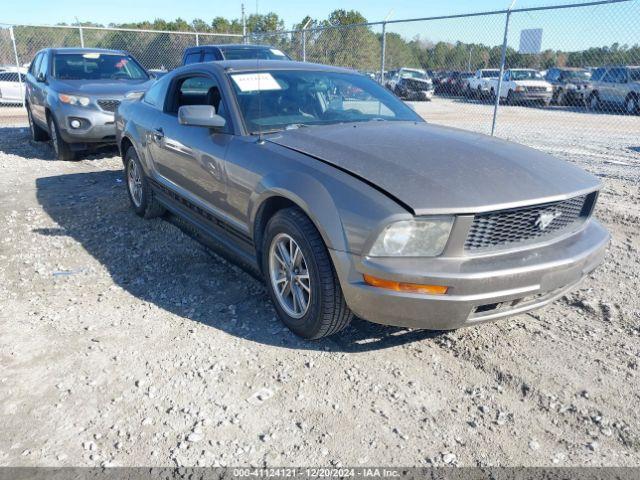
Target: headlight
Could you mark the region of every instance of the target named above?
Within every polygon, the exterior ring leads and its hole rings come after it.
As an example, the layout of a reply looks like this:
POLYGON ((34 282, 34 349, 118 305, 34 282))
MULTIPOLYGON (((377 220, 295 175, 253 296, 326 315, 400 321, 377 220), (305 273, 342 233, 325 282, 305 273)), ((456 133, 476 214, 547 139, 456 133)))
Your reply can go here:
POLYGON ((87 97, 72 95, 62 94, 58 94, 59 100, 64 103, 72 105, 88 106, 91 100, 87 97))
POLYGON ((136 100, 142 98, 145 92, 143 91, 133 91, 131 92, 130 92, 125 95, 125 99, 130 100, 136 100))
POLYGON ((440 216, 428 218, 400 221, 391 224, 382 231, 370 250, 369 255, 376 257, 394 256, 415 257, 429 257, 436 256, 442 253, 449 237, 453 223, 453 216, 440 216))
POLYGON ((575 90, 580 88, 581 87, 574 85, 576 84, 567 84, 566 87, 567 90, 575 90))
POLYGON ((553 88, 551 86, 547 86, 546 89, 547 92, 551 92, 553 88))
POLYGON ((523 86, 516 86, 514 90, 516 92, 523 92, 527 89, 523 86))

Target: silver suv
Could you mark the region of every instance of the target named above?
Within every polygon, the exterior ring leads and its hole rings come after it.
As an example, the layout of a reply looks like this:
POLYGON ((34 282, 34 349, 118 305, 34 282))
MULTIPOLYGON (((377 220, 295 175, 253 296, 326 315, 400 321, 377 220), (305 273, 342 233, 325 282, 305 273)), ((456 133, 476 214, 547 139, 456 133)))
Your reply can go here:
POLYGON ((615 109, 623 108, 626 114, 636 114, 640 113, 640 66, 617 66, 615 67, 605 67, 596 69, 592 77, 592 90, 588 98, 588 106, 593 110, 606 108, 615 109))
POLYGON ((26 95, 25 102, 33 141, 41 141, 50 139, 58 160, 73 160, 78 151, 107 144, 115 143, 115 131, 114 114, 121 101, 128 95, 137 92, 141 95, 153 82, 150 76, 140 64, 126 52, 100 49, 61 48, 43 50, 37 53, 29 69, 26 79, 26 95))

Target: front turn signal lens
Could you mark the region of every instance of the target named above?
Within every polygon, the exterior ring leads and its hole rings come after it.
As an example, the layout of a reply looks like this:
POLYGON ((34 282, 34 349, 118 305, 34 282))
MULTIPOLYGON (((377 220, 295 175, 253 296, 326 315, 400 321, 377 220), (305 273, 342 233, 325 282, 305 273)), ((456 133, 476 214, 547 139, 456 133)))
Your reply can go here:
POLYGON ((364 280, 368 285, 400 292, 436 295, 443 295, 447 293, 449 287, 437 285, 428 285, 399 282, 383 279, 382 279, 365 274, 363 276, 364 280))

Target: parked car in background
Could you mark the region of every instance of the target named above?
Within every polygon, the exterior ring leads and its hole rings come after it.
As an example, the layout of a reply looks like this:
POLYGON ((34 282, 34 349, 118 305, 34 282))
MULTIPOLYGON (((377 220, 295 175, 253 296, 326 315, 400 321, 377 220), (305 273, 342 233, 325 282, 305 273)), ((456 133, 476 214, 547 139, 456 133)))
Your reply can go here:
POLYGON ((550 68, 546 73, 545 78, 553 87, 552 103, 560 105, 584 105, 587 99, 588 94, 591 90, 591 73, 588 69, 574 68, 550 68))
POLYGON ((150 69, 146 71, 155 79, 158 79, 167 74, 168 70, 165 68, 161 68, 159 69, 150 69))
POLYGON ((224 44, 220 45, 205 45, 186 48, 183 54, 182 64, 185 65, 212 61, 229 60, 253 59, 270 60, 291 60, 291 58, 279 49, 273 47, 261 45, 241 44, 224 44))
POLYGON ((400 98, 408 100, 431 100, 433 96, 434 90, 433 83, 424 70, 411 68, 399 68, 390 79, 388 83, 388 88, 394 92, 400 98))
POLYGON ((474 75, 468 78, 467 82, 466 95, 469 97, 484 98, 488 96, 490 92, 491 83, 491 79, 497 79, 500 73, 500 69, 478 69, 474 75))
POLYGON ((469 79, 475 74, 472 72, 464 72, 455 72, 449 79, 447 88, 449 94, 454 95, 462 95, 466 91, 468 84, 469 79))
MULTIPOLYGON (((510 69, 504 72, 500 93, 500 99, 509 105, 531 103, 539 103, 545 106, 550 104, 553 93, 553 88, 551 84, 545 80, 537 70, 529 69, 510 69)), ((498 87, 498 77, 491 80, 490 94, 493 99, 496 96, 498 87)))
POLYGON ((592 76, 591 91, 587 100, 588 105, 592 110, 607 108, 622 110, 628 114, 636 114, 640 113, 640 66, 616 66, 596 70, 592 76))
POLYGON ((7 70, 0 72, 0 104, 18 105, 22 103, 24 98, 26 76, 24 73, 7 70))
POLYGON ((314 64, 265 60, 257 65, 255 61, 220 61, 178 68, 156 82, 141 99, 123 102, 116 115, 117 137, 123 159, 126 184, 132 208, 140 217, 151 218, 167 209, 187 220, 224 250, 262 274, 279 318, 296 334, 313 340, 345 329, 354 314, 377 323, 440 330, 475 325, 542 307, 572 289, 602 261, 610 235, 592 215, 602 181, 575 166, 529 148, 472 132, 429 124, 381 85, 351 70, 314 64), (346 100, 345 90, 361 92, 355 100, 346 100))
POLYGON ((74 48, 52 48, 38 51, 27 74, 25 103, 32 137, 36 142, 50 139, 58 160, 73 160, 79 150, 115 143, 115 132, 114 113, 122 100, 129 94, 141 95, 153 82, 148 73, 133 57, 124 51, 74 48))

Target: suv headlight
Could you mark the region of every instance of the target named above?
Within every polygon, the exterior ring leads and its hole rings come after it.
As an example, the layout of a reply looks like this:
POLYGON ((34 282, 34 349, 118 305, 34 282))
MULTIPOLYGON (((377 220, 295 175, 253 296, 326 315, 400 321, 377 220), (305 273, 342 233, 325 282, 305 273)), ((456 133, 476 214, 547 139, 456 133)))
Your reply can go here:
POLYGON ((72 105, 88 106, 91 100, 87 97, 73 95, 69 95, 60 93, 58 97, 61 102, 72 105))
POLYGON ((412 257, 433 257, 442 253, 449 237, 455 217, 449 216, 437 216, 439 217, 420 218, 395 222, 386 227, 379 235, 369 252, 369 256, 380 257, 391 257, 395 256, 412 257))

